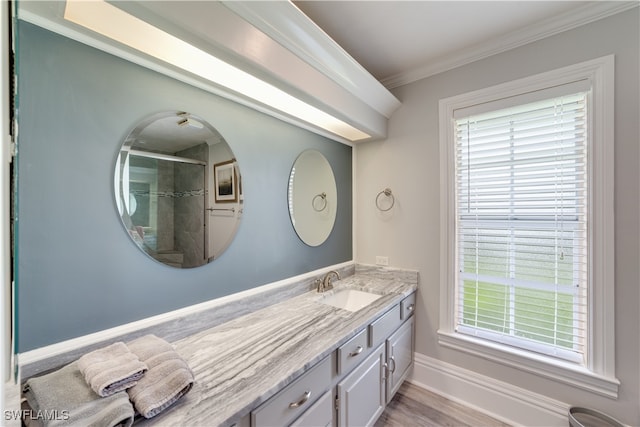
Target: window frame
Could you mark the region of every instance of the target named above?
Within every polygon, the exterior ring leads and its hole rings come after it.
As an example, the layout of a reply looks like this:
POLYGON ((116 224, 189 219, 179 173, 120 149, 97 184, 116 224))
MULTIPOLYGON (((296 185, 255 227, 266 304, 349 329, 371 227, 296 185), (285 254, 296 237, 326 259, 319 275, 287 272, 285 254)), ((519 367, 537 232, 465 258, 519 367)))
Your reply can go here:
POLYGON ((585 356, 583 336, 587 331, 586 323, 587 271, 586 209, 588 205, 587 188, 588 96, 592 86, 586 79, 573 83, 455 111, 457 161, 455 174, 457 242, 456 260, 457 298, 456 331, 496 342, 582 364, 585 356), (523 317, 529 317, 527 301, 522 294, 536 292, 540 298, 562 301, 553 314, 557 315, 564 311, 569 296, 573 316, 570 327, 557 318, 531 316, 531 323, 523 317), (551 261, 560 241, 568 248, 570 256, 567 261, 551 261), (571 281, 555 282, 547 275, 561 272, 554 266, 571 274, 571 281), (563 135, 538 139, 538 133, 551 128, 563 135), (532 274, 530 261, 539 268, 550 269, 544 274, 532 274), (564 201, 559 213, 555 204, 549 203, 559 197, 564 201), (539 254, 545 260, 529 258, 528 250, 539 254), (553 243, 547 238, 538 240, 546 232, 552 232, 553 243), (564 179, 560 188, 556 187, 558 173, 564 179), (553 341, 553 330, 559 333, 560 341, 553 341), (531 204, 538 197, 543 205, 531 204), (519 195, 520 187, 526 194, 519 195))
POLYGON ((440 345, 574 386, 608 397, 617 398, 620 381, 615 376, 614 237, 614 54, 509 82, 440 100, 439 105, 440 173, 440 320, 438 339, 440 345), (456 300, 456 249, 455 138, 455 112, 461 109, 515 97, 526 97, 532 93, 549 89, 586 79, 590 84, 588 119, 589 132, 588 147, 589 153, 589 225, 588 232, 590 291, 588 311, 588 358, 586 364, 582 365, 462 334, 455 332, 456 300))

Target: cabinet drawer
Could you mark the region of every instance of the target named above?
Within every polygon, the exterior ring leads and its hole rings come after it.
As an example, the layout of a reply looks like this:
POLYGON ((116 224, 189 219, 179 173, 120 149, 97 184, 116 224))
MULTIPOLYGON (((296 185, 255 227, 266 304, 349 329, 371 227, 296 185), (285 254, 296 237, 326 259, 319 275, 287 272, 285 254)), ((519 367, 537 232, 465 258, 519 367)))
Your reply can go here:
POLYGON ((334 413, 335 415, 334 406, 334 396, 333 389, 328 391, 290 426, 293 427, 330 427, 334 425, 334 413))
POLYGON ((415 311, 416 294, 415 292, 409 296, 402 301, 400 305, 401 309, 401 319, 404 320, 408 319, 415 311))
POLYGON ((401 324, 400 311, 400 305, 398 304, 373 323, 369 325, 369 345, 372 347, 383 341, 401 324))
POLYGON ((363 360, 367 353, 368 338, 367 329, 365 328, 349 341, 337 349, 337 363, 338 375, 342 375, 348 372, 359 363, 363 360))
POLYGON ((319 363, 309 371, 305 373, 252 412, 252 424, 254 427, 273 426, 280 426, 287 425, 297 418, 317 400, 324 392, 330 388, 333 376, 332 367, 332 354, 319 363))
POLYGON ((251 426, 250 419, 250 414, 248 414, 236 422, 230 425, 230 427, 249 427, 251 426))

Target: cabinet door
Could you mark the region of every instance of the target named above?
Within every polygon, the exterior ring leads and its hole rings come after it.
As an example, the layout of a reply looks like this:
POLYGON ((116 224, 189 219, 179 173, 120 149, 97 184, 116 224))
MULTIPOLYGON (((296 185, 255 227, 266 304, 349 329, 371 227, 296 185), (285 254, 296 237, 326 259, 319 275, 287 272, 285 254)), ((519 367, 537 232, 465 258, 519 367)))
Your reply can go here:
POLYGON ((373 425, 385 408, 385 378, 386 374, 385 353, 385 348, 384 344, 376 348, 373 353, 338 385, 339 411, 339 427, 356 427, 373 425))
POLYGON ((335 425, 334 420, 335 411, 334 406, 334 395, 333 389, 328 391, 313 405, 290 426, 293 427, 330 427, 335 425))
POLYGON ((415 316, 413 316, 403 324, 397 331, 390 336, 386 342, 388 372, 387 385, 387 403, 390 401, 408 374, 409 370, 413 363, 414 353, 413 336, 415 316))

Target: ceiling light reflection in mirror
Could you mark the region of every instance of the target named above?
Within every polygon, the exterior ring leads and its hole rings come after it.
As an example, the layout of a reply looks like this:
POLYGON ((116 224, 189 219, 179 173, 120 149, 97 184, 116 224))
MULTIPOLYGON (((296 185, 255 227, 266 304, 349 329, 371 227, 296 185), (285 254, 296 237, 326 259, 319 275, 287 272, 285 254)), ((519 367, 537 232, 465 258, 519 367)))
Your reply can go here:
POLYGON ((342 121, 231 65, 192 45, 112 5, 100 0, 91 1, 67 0, 65 9, 64 18, 130 47, 239 93, 294 117, 352 141, 367 139, 369 135, 342 121))

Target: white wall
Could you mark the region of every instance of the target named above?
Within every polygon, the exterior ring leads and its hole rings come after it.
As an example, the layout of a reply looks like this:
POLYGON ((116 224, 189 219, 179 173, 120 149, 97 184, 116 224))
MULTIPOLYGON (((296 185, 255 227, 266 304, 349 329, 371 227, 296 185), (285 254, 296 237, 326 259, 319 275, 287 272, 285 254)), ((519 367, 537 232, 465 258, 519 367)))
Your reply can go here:
POLYGON ((416 352, 433 360, 445 362, 572 405, 588 406, 608 413, 631 425, 640 425, 640 339, 639 335, 640 231, 639 217, 640 195, 637 188, 640 181, 639 119, 639 10, 631 10, 564 33, 397 88, 393 92, 403 104, 390 120, 387 140, 357 145, 355 151, 356 175, 356 261, 373 264, 377 255, 388 256, 390 266, 418 269, 420 273, 419 303, 417 313, 416 352), (615 178, 616 240, 616 367, 621 386, 618 400, 599 396, 488 361, 439 346, 437 340, 439 312, 439 168, 438 135, 438 100, 444 98, 614 53, 616 60, 615 178), (389 186, 396 197, 396 205, 388 214, 381 214, 374 205, 376 193, 389 186))

